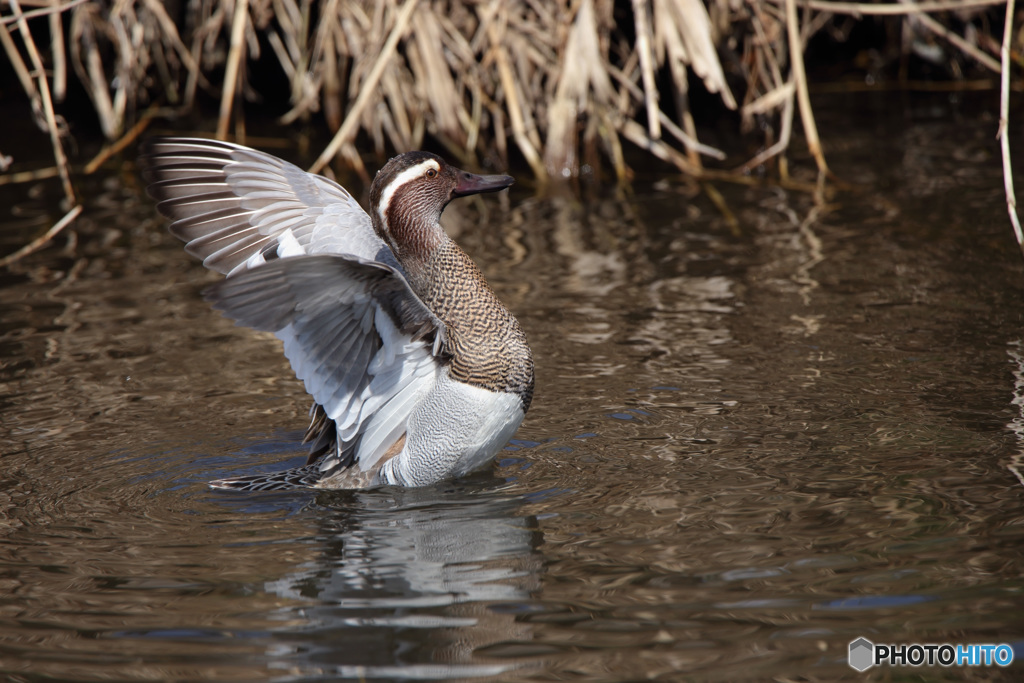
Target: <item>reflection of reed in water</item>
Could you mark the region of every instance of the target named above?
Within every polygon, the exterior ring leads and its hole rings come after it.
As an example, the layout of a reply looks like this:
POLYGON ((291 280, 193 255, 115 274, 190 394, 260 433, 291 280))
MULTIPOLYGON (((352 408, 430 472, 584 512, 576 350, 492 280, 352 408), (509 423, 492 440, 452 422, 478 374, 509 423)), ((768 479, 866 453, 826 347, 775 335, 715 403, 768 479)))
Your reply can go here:
POLYGON ((1020 450, 1012 456, 1008 468, 1015 476, 1022 485, 1024 485, 1024 440, 1024 355, 1022 355, 1022 343, 1020 339, 1010 343, 1008 353, 1013 364, 1013 373, 1014 379, 1013 398, 1010 403, 1017 407, 1019 414, 1007 426, 1016 436, 1020 446, 1020 450))
POLYGON ((359 669, 369 676, 387 675, 440 678, 500 674, 518 665, 502 660, 474 655, 476 649, 501 642, 529 640, 529 626, 516 620, 517 607, 539 586, 540 559, 534 552, 537 532, 532 519, 519 514, 520 500, 477 488, 452 491, 447 487, 400 490, 390 489, 322 495, 317 502, 335 511, 323 515, 321 533, 315 542, 323 547, 323 554, 285 577, 265 584, 266 592, 308 604, 301 608, 301 631, 282 631, 278 637, 288 645, 270 654, 288 653, 270 667, 313 669, 327 674, 348 675, 359 669))

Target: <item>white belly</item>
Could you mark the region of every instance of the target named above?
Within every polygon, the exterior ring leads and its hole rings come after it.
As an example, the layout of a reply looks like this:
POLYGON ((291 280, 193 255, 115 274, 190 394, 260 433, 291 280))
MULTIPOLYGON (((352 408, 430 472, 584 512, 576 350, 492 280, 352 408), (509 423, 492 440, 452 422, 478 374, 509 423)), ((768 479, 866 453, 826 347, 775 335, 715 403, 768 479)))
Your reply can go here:
POLYGON ((502 448, 514 434, 524 417, 520 398, 513 394, 493 392, 454 381, 442 370, 435 385, 409 417, 406 442, 402 452, 384 464, 379 475, 380 483, 408 486, 422 486, 445 479, 460 476, 487 466, 496 452, 502 448))

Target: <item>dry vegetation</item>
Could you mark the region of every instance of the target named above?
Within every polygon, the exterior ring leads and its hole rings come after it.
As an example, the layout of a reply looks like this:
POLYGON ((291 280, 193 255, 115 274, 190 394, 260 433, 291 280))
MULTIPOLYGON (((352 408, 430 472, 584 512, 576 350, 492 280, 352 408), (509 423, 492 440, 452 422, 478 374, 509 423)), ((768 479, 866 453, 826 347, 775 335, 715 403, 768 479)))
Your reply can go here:
POLYGON ((75 204, 69 168, 61 146, 66 127, 56 113, 73 77, 87 92, 112 153, 129 143, 154 116, 171 116, 195 107, 200 90, 219 101, 216 136, 245 139, 245 102, 281 95, 254 91, 255 69, 279 69, 288 85, 290 108, 280 123, 325 121, 335 136, 313 167, 318 170, 337 157, 362 171, 361 150, 383 153, 420 147, 428 136, 466 164, 483 155, 507 160, 510 144, 528 163, 539 181, 578 175, 583 167, 611 167, 621 181, 630 178, 622 143, 635 145, 691 176, 743 174, 768 164, 776 180, 787 180, 785 156, 799 114, 807 146, 817 162, 819 191, 828 171, 814 122, 802 57, 809 39, 822 30, 839 37, 857 21, 885 22, 892 40, 879 59, 899 61, 911 53, 1001 75, 1006 88, 1012 46, 1021 44, 1007 21, 1005 36, 992 36, 1013 13, 1013 0, 941 0, 862 2, 809 0, 295 0, 1 0, 3 46, 41 128, 49 132, 69 203, 75 204), (751 159, 726 160, 723 153, 700 142, 689 104, 694 86, 716 97, 720 107, 737 110, 745 132, 761 121, 762 150, 751 159), (716 159, 714 173, 704 166, 704 157, 716 159))

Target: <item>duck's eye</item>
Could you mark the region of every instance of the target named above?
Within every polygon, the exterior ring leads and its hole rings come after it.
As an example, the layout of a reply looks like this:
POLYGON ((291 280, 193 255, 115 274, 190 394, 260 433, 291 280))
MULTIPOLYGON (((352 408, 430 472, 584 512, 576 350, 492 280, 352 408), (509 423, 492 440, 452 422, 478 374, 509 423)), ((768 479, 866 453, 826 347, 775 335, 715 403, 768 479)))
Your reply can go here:
POLYGON ((427 178, 432 179, 436 177, 438 173, 436 169, 431 168, 427 170, 425 174, 427 178))

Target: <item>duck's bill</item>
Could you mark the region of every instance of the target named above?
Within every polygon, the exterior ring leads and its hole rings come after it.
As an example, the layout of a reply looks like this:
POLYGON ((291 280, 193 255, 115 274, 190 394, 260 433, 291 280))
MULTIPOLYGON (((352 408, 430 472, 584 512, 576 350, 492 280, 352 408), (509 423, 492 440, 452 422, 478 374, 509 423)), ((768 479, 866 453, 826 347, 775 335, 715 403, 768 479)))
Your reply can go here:
POLYGON ((501 191, 514 183, 514 178, 506 175, 478 175, 462 171, 458 172, 459 183, 452 192, 452 197, 460 197, 474 194, 501 191))

